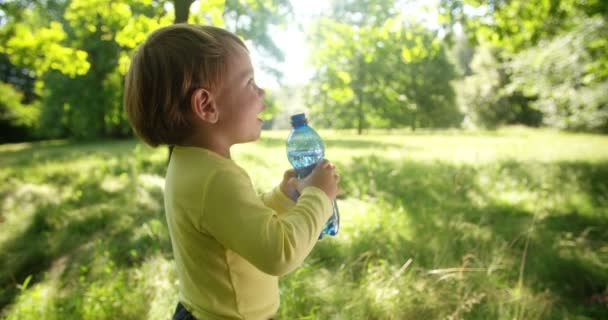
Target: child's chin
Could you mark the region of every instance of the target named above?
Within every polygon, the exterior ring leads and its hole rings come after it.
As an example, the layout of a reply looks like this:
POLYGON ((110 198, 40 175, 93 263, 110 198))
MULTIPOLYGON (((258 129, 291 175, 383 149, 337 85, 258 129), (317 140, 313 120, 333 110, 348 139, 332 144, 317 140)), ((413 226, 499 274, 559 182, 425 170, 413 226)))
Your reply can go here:
POLYGON ((247 139, 243 143, 249 142, 253 142, 258 140, 261 136, 261 129, 255 133, 253 134, 247 139))

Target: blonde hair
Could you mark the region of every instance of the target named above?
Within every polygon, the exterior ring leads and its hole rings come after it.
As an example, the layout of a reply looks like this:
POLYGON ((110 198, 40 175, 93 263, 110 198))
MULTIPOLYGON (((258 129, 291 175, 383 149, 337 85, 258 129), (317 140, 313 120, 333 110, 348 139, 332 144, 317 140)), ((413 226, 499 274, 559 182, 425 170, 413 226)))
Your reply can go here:
POLYGON ((227 57, 241 46, 246 48, 245 44, 235 35, 221 28, 183 24, 175 24, 154 31, 138 49, 133 58, 125 79, 124 106, 133 130, 144 142, 153 147, 164 144, 171 145, 178 144, 193 133, 191 121, 190 97, 197 88, 203 87, 209 90, 217 88, 226 69, 227 57))

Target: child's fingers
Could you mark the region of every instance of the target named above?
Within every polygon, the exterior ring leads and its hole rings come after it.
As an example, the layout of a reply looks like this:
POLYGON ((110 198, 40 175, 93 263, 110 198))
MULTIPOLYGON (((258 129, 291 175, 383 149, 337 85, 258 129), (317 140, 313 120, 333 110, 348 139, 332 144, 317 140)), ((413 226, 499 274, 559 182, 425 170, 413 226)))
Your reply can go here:
POLYGON ((287 185, 291 187, 296 187, 298 184, 299 180, 294 177, 290 177, 287 181, 287 185))
POLYGON ((293 169, 289 169, 284 172, 284 179, 287 179, 292 178, 296 176, 296 171, 293 169))
POLYGON ((325 159, 322 159, 317 166, 318 167, 323 168, 327 168, 330 164, 329 160, 325 159))
POLYGON ((319 165, 323 168, 326 169, 335 170, 335 165, 328 160, 327 159, 323 159, 320 163, 319 165))

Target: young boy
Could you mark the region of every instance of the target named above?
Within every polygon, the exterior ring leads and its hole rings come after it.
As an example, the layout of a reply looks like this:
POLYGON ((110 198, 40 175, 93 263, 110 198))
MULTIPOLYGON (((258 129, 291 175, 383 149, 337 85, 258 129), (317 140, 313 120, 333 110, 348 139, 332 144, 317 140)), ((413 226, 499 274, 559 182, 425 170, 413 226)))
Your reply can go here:
POLYGON ((139 48, 133 59, 125 81, 125 108, 134 131, 150 146, 174 145, 167 171, 164 194, 165 208, 179 282, 179 302, 173 319, 271 319, 277 312, 279 305, 278 277, 297 268, 313 248, 324 224, 332 214, 332 201, 338 192, 338 176, 333 165, 324 159, 306 179, 295 181, 293 169, 286 171, 280 186, 258 198, 246 172, 231 160, 230 147, 235 144, 258 140, 263 122, 257 116, 265 107, 263 103, 264 91, 256 85, 247 48, 238 37, 220 28, 179 24, 154 31, 139 48), (295 189, 301 194, 296 203, 287 197, 295 189))

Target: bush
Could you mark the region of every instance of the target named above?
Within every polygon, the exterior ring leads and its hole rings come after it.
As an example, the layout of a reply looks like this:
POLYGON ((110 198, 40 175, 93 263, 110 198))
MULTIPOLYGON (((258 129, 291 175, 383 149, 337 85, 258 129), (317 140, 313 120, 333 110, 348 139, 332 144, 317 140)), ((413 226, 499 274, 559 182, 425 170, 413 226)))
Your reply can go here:
POLYGON ((32 138, 34 130, 38 127, 39 109, 37 104, 23 104, 23 94, 10 84, 2 82, 0 82, 0 95, 2 99, 0 102, 0 130, 2 134, 0 137, 0 143, 22 141, 27 140, 32 138))

